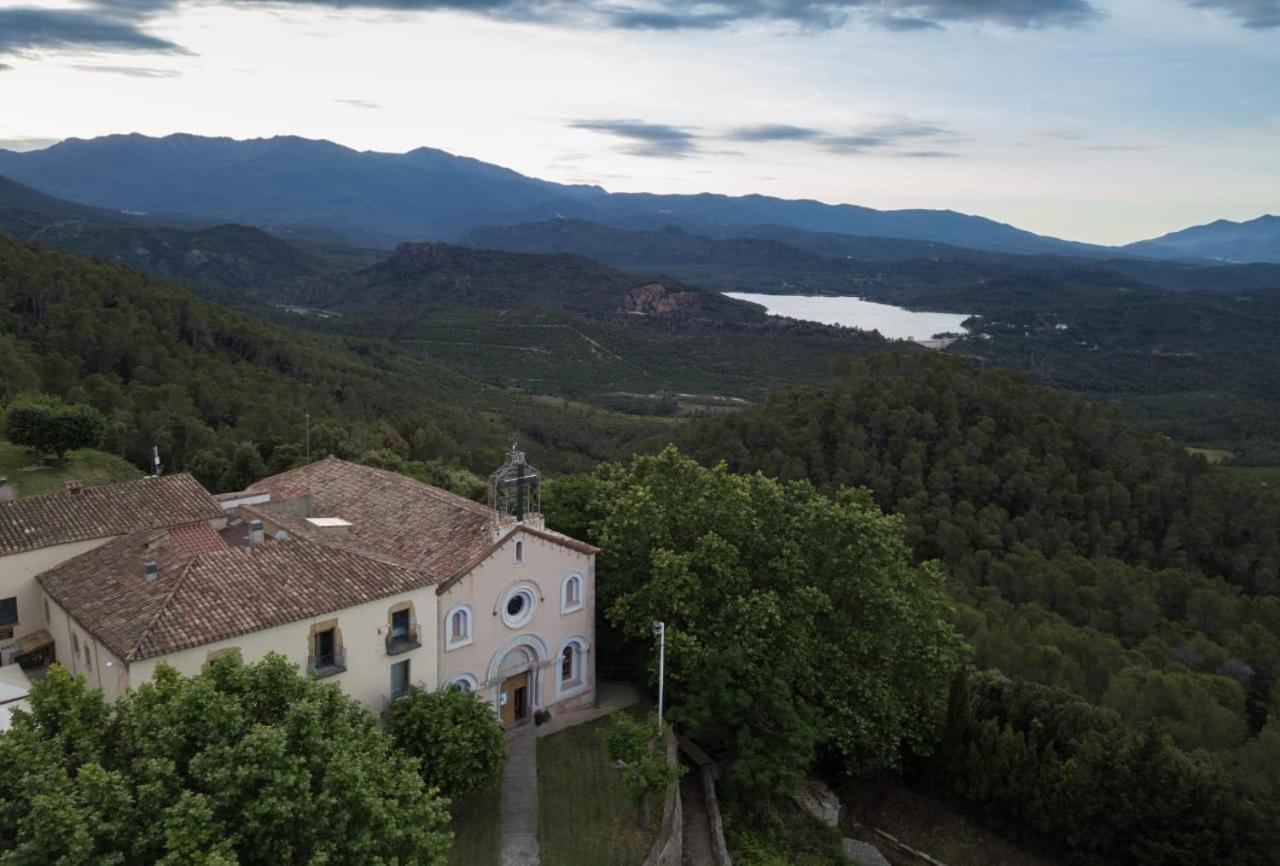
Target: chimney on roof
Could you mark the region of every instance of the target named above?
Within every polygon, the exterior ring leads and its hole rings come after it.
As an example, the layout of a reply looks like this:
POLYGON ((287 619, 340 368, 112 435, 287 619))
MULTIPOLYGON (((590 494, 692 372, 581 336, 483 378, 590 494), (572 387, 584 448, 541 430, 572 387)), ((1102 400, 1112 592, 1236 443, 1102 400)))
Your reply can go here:
POLYGON ((157 561, 151 560, 144 563, 144 577, 147 582, 154 582, 158 577, 159 571, 157 561))
POLYGON ((78 495, 83 491, 83 486, 79 480, 71 479, 64 482, 64 491, 69 495, 78 495))
POLYGON ((262 543, 265 539, 264 523, 260 520, 251 520, 249 527, 249 537, 252 544, 257 544, 262 543))

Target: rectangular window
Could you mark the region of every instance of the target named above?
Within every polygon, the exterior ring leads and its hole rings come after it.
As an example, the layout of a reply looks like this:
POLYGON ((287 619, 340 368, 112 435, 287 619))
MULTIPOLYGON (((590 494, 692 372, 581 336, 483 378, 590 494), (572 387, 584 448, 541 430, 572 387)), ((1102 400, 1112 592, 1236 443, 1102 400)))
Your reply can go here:
POLYGON ((330 628, 315 633, 315 664, 317 668, 326 668, 336 666, 338 662, 336 648, 336 629, 330 628))
POLYGON ((51 616, 50 612, 49 601, 46 596, 43 600, 44 617, 47 624, 51 621, 51 616))
POLYGON ((0 598, 0 626, 10 625, 14 625, 18 624, 18 618, 17 597, 0 598))
POLYGON ((410 668, 409 659, 390 665, 390 689, 392 698, 397 698, 406 694, 409 688, 410 668))
POLYGON ((391 638, 399 640, 403 640, 409 638, 410 620, 409 609, 392 612, 391 621, 391 638))
POLYGON ((71 634, 71 639, 73 651, 73 654, 78 654, 80 649, 79 641, 78 636, 73 630, 71 634))

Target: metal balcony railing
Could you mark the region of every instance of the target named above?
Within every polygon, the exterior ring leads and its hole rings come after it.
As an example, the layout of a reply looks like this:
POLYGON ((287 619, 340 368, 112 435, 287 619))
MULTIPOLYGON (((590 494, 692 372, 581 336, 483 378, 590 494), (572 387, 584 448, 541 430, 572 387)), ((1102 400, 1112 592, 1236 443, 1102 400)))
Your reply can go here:
POLYGON ((318 656, 313 654, 308 657, 307 670, 319 679, 341 673, 346 671, 346 659, 345 648, 339 648, 333 652, 318 656))
POLYGON ((388 634, 385 639, 385 647, 387 655, 395 655, 419 648, 421 645, 418 627, 414 625, 409 627, 406 631, 399 634, 388 634))

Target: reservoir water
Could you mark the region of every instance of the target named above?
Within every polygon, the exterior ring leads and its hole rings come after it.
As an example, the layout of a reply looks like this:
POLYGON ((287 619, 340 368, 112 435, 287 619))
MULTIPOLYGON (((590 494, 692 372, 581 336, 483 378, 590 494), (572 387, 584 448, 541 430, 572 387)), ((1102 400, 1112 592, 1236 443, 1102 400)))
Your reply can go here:
POLYGON ((770 314, 825 324, 852 327, 868 331, 875 330, 888 339, 925 341, 940 333, 964 333, 962 323, 970 316, 963 314, 913 311, 891 305, 867 301, 854 297, 783 295, 734 292, 725 292, 729 297, 763 305, 770 314))

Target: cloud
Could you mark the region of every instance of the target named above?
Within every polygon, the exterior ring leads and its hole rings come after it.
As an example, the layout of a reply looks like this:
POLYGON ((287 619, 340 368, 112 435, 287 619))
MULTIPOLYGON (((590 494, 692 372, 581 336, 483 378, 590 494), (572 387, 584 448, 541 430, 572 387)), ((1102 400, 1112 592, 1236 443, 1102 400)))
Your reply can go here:
POLYGON ((1200 8, 1218 9, 1241 20, 1246 28, 1257 29, 1280 28, 1280 0, 1191 0, 1191 5, 1200 8))
POLYGON ((73 48, 93 50, 144 51, 168 53, 188 53, 178 45, 142 31, 134 23, 98 9, 51 9, 27 7, 0 8, 0 55, 32 50, 73 48))
POLYGON ((907 117, 890 117, 857 129, 836 131, 781 123, 768 123, 744 126, 724 131, 697 131, 691 128, 632 119, 584 119, 569 121, 568 127, 607 134, 624 140, 622 151, 632 155, 673 158, 714 155, 739 156, 739 152, 712 149, 704 146, 708 142, 727 140, 748 143, 801 143, 821 148, 829 152, 846 155, 872 153, 898 157, 925 158, 953 157, 959 155, 943 147, 966 140, 950 128, 939 123, 907 117))
POLYGON ((72 68, 80 71, 113 74, 141 78, 160 79, 181 77, 182 73, 178 70, 141 67, 81 64, 72 64, 72 68))
POLYGON ((807 141, 817 137, 821 134, 820 130, 804 127, 781 124, 767 124, 755 126, 745 127, 731 131, 727 137, 732 140, 745 142, 807 141))
MULTIPOLYGON (((311 6, 344 9, 356 8, 398 11, 461 11, 498 19, 578 26, 662 31, 722 29, 742 22, 770 22, 787 24, 807 30, 827 30, 841 27, 853 17, 893 31, 940 30, 944 23, 984 23, 1016 28, 1077 26, 1102 16, 1090 0, 718 0, 712 4, 703 0, 222 0, 233 5, 311 6)), ((144 17, 193 0, 97 0, 98 7, 131 17, 144 17)), ((1189 0, 1193 2, 1266 6, 1280 0, 1189 0)))
POLYGON ((672 158, 682 158, 698 151, 698 136, 688 129, 659 123, 650 123, 632 119, 609 119, 587 120, 573 120, 567 125, 572 128, 607 134, 624 140, 623 152, 631 155, 672 158))
POLYGON ((372 110, 378 110, 382 108, 380 104, 361 99, 349 98, 337 98, 334 102, 347 105, 353 107, 372 110))
POLYGON ((889 14, 876 16, 871 19, 874 24, 893 31, 902 32, 929 30, 945 30, 938 22, 925 18, 889 14))
POLYGON ((14 67, 8 64, 4 63, 0 63, 0 71, 8 71, 13 69, 14 67))
POLYGON ((932 145, 957 142, 961 139, 949 128, 936 123, 905 118, 895 118, 865 127, 852 133, 822 135, 816 142, 833 153, 854 154, 916 146, 909 150, 894 155, 937 156, 954 154, 942 151, 934 147, 920 147, 920 145, 932 145))

